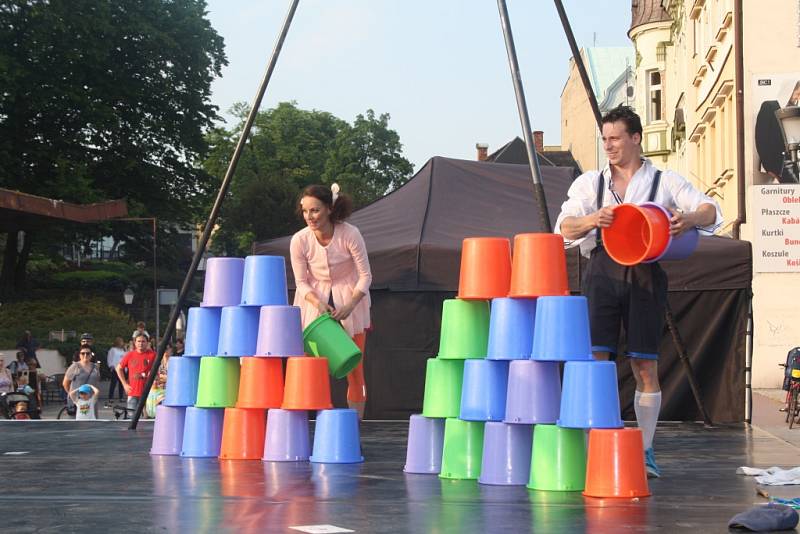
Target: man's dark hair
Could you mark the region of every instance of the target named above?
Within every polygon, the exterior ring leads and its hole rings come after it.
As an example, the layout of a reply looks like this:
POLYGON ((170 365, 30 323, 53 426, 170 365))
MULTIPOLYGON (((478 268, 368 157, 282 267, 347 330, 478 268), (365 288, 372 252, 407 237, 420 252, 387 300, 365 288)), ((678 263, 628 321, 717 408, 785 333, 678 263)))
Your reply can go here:
POLYGON ((641 137, 643 132, 640 118, 630 106, 620 105, 608 111, 602 118, 601 123, 603 124, 621 121, 625 123, 627 132, 631 135, 638 133, 641 137))

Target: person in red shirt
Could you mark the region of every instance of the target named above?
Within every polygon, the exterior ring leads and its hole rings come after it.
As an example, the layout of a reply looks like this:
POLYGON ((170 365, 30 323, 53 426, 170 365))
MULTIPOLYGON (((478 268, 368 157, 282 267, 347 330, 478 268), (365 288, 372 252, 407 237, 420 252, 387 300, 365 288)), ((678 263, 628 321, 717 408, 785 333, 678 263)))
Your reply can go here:
POLYGON ((154 351, 149 348, 149 340, 147 334, 142 332, 137 334, 134 340, 134 349, 125 354, 117 366, 116 371, 118 377, 127 395, 127 405, 128 409, 135 409, 143 392, 146 379, 155 360, 156 356, 154 351), (125 378, 124 369, 128 369, 128 379, 125 378))

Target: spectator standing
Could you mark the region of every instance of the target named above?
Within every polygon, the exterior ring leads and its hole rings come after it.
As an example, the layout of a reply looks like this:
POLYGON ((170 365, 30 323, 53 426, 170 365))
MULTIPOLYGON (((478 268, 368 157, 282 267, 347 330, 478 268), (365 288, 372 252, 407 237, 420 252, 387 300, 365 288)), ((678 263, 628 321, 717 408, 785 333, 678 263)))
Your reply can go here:
POLYGON ((136 330, 132 333, 131 339, 134 340, 138 336, 136 335, 144 334, 148 339, 149 341, 150 337, 150 336, 148 332, 146 331, 145 326, 146 326, 144 322, 143 321, 139 321, 136 326, 136 330))
POLYGON ((32 335, 30 331, 26 329, 17 343, 17 349, 25 353, 25 357, 26 361, 30 359, 35 360, 37 367, 41 366, 36 355, 36 352, 40 346, 37 340, 32 335))
POLYGON ((139 333, 134 339, 134 350, 127 353, 125 355, 116 367, 116 373, 127 395, 127 405, 129 409, 135 409, 143 392, 145 382, 155 359, 155 353, 148 348, 148 336, 144 333, 139 333), (123 374, 126 369, 128 372, 128 378, 123 374))
POLYGON ((182 356, 184 355, 185 347, 185 343, 183 339, 184 338, 178 338, 175 343, 175 348, 173 352, 172 356, 182 356))
MULTIPOLYGON (((93 353, 88 346, 83 346, 79 351, 79 361, 74 363, 67 369, 62 385, 68 396, 68 406, 75 405, 68 394, 74 389, 85 384, 99 388, 100 382, 100 371, 98 366, 92 362, 93 353)), ((94 410, 96 419, 98 407, 95 403, 94 410)))
POLYGON ((109 403, 113 402, 115 390, 117 391, 119 401, 123 400, 124 396, 124 390, 122 384, 117 376, 116 369, 126 352, 124 345, 124 340, 120 337, 116 337, 112 346, 108 351, 107 356, 107 364, 111 372, 110 382, 109 380, 108 401, 109 403))
POLYGON ((93 335, 90 333, 83 333, 80 338, 80 344, 78 349, 74 352, 72 360, 74 362, 80 362, 80 353, 82 349, 87 348, 92 352, 92 357, 94 356, 93 349, 93 335))
POLYGON ((28 370, 28 366, 25 360, 25 353, 22 351, 18 351, 16 354, 16 360, 10 363, 7 367, 10 371, 15 380, 21 372, 28 370))
POLYGON ((146 401, 146 411, 147 417, 155 418, 156 406, 164 400, 167 380, 168 363, 172 353, 172 347, 168 344, 166 348, 161 362, 159 366, 158 373, 146 401))
POLYGON ((34 389, 38 405, 42 406, 42 393, 43 385, 46 380, 46 376, 43 370, 39 368, 37 360, 34 358, 29 358, 27 361, 28 368, 29 384, 34 389))
POLYGON ((8 393, 12 391, 14 387, 12 373, 5 367, 5 358, 4 354, 0 353, 0 394, 4 393, 8 393))

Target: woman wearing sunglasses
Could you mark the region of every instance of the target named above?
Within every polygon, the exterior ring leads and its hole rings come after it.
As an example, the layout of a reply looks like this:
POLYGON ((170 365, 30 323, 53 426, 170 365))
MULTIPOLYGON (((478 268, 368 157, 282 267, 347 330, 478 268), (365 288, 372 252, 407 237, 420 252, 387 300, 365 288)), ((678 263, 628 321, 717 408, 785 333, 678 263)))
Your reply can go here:
MULTIPOLYGON (((99 369, 93 361, 93 353, 89 347, 82 346, 79 351, 79 360, 71 364, 66 373, 62 385, 68 396, 68 405, 71 407, 73 403, 69 396, 71 391, 78 388, 84 384, 88 384, 99 389, 100 383, 100 374, 99 369)), ((96 402, 94 406, 95 414, 96 419, 98 416, 98 406, 96 402)))

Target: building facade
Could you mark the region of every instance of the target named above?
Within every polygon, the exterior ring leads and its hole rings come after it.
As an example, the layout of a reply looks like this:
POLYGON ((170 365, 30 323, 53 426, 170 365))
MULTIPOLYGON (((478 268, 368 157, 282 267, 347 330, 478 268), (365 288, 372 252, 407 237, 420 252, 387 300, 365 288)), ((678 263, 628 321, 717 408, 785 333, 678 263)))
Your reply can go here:
POLYGON ((777 363, 783 362, 789 349, 800 344, 800 187, 791 173, 785 171, 782 140, 774 110, 796 104, 800 95, 800 3, 783 0, 633 0, 630 36, 636 50, 636 107, 643 119, 643 150, 657 165, 679 171, 703 191, 714 197, 723 209, 725 223, 717 233, 752 241, 754 254, 754 335, 752 387, 778 387, 783 379, 777 363))
MULTIPOLYGON (((582 170, 596 169, 606 164, 601 140, 595 119, 575 62, 571 58, 568 78, 561 95, 561 148, 570 151, 582 170)), ((581 50, 581 55, 591 82, 601 113, 603 113, 620 104, 634 105, 634 49, 630 47, 590 47, 581 50)))

